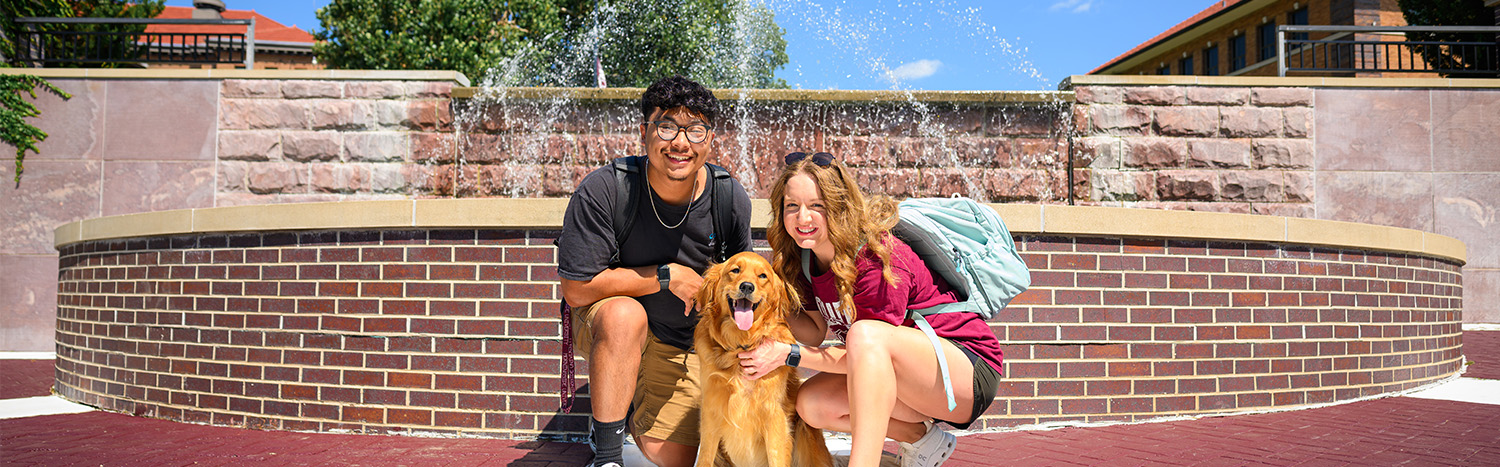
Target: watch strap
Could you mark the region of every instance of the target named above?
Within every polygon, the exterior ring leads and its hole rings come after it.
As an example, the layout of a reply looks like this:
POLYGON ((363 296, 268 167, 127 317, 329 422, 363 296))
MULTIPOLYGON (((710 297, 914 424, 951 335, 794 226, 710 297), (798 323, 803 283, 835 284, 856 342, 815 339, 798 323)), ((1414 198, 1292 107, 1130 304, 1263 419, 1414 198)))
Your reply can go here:
POLYGON ((800 345, 793 343, 791 343, 790 351, 785 362, 786 366, 794 367, 795 368, 799 366, 801 356, 800 345))
POLYGON ((657 271, 657 276, 661 291, 667 291, 669 288, 671 280, 671 274, 669 265, 663 264, 658 266, 657 271))

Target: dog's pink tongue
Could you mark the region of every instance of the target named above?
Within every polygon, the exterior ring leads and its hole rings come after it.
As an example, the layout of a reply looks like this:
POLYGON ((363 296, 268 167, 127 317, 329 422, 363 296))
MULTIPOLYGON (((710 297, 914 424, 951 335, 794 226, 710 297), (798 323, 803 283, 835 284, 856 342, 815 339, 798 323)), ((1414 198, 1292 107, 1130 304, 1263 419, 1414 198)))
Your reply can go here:
POLYGON ((742 331, 747 331, 752 327, 754 316, 754 312, 752 307, 748 306, 748 303, 741 303, 745 300, 736 300, 732 308, 732 317, 737 327, 742 331))
POLYGON ((738 328, 743 331, 747 331, 751 328, 754 316, 753 311, 751 310, 737 310, 733 312, 733 318, 738 328))

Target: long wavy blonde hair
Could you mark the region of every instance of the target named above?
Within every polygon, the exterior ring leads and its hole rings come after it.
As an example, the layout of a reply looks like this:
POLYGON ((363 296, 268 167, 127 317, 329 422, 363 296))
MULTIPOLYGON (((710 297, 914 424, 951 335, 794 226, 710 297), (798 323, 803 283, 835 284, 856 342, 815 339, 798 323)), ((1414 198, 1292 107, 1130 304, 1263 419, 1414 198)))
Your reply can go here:
POLYGON ((889 230, 899 221, 895 201, 888 196, 874 196, 867 198, 861 191, 855 179, 845 166, 836 159, 826 166, 819 166, 809 158, 785 166, 773 185, 769 200, 772 208, 771 224, 766 235, 773 252, 773 266, 785 281, 797 281, 803 278, 801 258, 802 250, 787 233, 784 219, 786 188, 789 180, 799 174, 806 174, 814 180, 823 200, 829 240, 834 245, 835 255, 830 269, 835 273, 841 311, 851 322, 856 318, 852 297, 856 271, 855 261, 861 247, 870 249, 882 261, 882 277, 887 284, 895 285, 896 280, 891 270, 891 248, 888 242, 889 230))

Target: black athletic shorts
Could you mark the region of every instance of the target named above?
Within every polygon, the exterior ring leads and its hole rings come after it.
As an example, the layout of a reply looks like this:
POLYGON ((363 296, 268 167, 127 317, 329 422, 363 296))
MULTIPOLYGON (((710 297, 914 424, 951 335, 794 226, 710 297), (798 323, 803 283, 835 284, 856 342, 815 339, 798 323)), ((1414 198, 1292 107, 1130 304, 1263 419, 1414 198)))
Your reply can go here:
POLYGON ((998 386, 999 374, 991 365, 969 349, 955 343, 960 350, 968 357, 973 367, 973 402, 972 413, 967 422, 959 423, 942 420, 960 430, 965 430, 984 413, 994 400, 998 386))

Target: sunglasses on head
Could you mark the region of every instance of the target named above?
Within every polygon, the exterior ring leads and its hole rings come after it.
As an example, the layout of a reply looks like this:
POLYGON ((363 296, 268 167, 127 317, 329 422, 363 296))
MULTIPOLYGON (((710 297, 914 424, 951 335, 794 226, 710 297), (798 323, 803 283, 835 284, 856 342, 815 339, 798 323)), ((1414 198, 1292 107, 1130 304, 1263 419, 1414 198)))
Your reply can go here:
POLYGON ((794 152, 785 156, 785 164, 790 165, 796 163, 810 156, 813 163, 819 166, 826 167, 834 160, 834 156, 830 153, 826 152, 821 152, 810 154, 802 152, 794 152))

